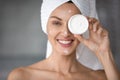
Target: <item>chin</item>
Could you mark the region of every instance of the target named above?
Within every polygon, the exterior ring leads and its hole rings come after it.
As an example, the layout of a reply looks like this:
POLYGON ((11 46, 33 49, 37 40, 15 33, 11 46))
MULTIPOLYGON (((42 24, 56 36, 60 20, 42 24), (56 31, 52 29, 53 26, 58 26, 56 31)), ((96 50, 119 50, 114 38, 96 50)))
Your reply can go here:
POLYGON ((59 50, 58 53, 62 55, 68 56, 69 55, 75 54, 75 51, 65 49, 63 50, 59 50))

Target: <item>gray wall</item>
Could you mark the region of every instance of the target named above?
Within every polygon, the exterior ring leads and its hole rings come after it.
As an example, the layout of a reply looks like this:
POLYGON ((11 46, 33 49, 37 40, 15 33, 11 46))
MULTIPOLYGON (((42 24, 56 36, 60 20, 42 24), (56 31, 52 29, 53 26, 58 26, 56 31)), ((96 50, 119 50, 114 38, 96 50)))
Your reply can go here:
POLYGON ((14 68, 21 66, 25 66, 31 64, 40 60, 44 58, 45 56, 46 45, 47 37, 42 31, 40 25, 40 7, 42 0, 0 0, 0 80, 5 80, 6 77, 10 71, 14 68))
MULTIPOLYGON (((43 59, 45 57, 46 43, 47 37, 42 31, 40 25, 40 15, 39 17, 40 11, 39 13, 41 2, 43 0, 0 0, 0 80, 6 80, 6 77, 10 71, 14 68, 21 66, 25 66, 33 63, 43 59)), ((118 0, 97 0, 97 8, 100 20, 103 25, 107 28, 110 33, 111 46, 115 60, 120 70, 120 41, 119 43, 120 35, 120 26, 119 28, 120 22, 120 16, 119 12, 120 6, 120 1, 118 0)))
POLYGON ((110 35, 111 47, 115 60, 117 65, 118 65, 118 66, 120 70, 120 0, 97 0, 97 8, 101 23, 103 24, 105 28, 109 31, 110 35))

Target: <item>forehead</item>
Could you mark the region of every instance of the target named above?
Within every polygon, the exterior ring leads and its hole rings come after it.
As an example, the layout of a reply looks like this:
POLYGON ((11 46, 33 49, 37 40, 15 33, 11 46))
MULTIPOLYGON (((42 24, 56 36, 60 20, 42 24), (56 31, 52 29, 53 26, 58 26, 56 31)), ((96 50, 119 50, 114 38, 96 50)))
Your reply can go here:
POLYGON ((73 15, 76 14, 80 14, 81 13, 79 9, 78 9, 74 3, 67 3, 67 2, 63 4, 56 8, 51 14, 52 15, 62 15, 60 16, 64 15, 62 16, 66 15, 70 15, 69 14, 73 15))

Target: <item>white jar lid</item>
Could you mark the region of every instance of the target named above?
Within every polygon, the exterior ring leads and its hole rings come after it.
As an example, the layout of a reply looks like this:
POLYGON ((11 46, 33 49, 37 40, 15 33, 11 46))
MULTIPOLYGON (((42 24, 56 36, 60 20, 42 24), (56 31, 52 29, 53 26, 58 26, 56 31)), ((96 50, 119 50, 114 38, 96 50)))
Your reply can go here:
POLYGON ((87 18, 84 16, 80 14, 75 14, 77 15, 73 15, 69 20, 68 23, 68 27, 71 33, 76 34, 82 34, 87 31, 89 23, 88 22, 87 18))

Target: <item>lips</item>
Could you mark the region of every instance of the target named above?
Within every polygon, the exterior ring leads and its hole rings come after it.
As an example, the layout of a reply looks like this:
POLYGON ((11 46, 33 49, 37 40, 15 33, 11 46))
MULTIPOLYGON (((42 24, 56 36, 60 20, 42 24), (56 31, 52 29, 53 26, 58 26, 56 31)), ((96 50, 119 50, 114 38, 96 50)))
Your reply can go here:
POLYGON ((59 40, 58 39, 59 43, 64 44, 69 44, 73 41, 67 41, 63 40, 59 40))
POLYGON ((72 39, 67 40, 61 39, 57 39, 58 43, 63 47, 70 47, 72 44, 74 40, 72 39))

